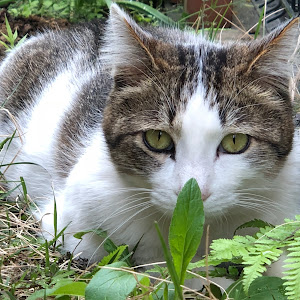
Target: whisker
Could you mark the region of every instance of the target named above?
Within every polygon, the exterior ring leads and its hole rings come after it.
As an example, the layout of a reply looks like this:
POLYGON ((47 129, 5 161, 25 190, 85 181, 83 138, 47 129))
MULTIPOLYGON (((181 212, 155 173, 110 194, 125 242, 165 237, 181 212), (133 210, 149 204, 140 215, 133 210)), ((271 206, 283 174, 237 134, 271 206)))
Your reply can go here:
POLYGON ((133 214, 128 218, 117 226, 113 231, 108 234, 108 235, 100 244, 95 250, 92 255, 90 259, 91 260, 92 258, 96 253, 102 246, 107 239, 112 238, 110 237, 127 223, 132 220, 135 216, 148 209, 152 207, 152 205, 147 205, 141 209, 133 214))

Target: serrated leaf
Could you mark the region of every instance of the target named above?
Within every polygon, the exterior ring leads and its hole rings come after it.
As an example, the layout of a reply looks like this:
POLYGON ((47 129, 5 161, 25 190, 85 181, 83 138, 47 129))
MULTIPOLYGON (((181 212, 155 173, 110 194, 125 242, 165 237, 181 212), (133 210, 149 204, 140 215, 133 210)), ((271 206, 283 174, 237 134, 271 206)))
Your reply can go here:
POLYGON ((188 265, 196 253, 200 243, 203 234, 204 218, 203 202, 202 202, 200 189, 196 180, 191 178, 184 186, 178 197, 176 206, 174 210, 169 232, 169 245, 175 268, 181 284, 183 284, 186 270, 188 265))
POLYGON ((256 219, 252 220, 243 224, 236 228, 234 235, 235 235, 238 230, 248 228, 259 228, 270 227, 274 227, 273 225, 269 223, 259 219, 256 219))
POLYGON ((298 236, 294 241, 290 243, 288 248, 287 251, 289 251, 288 256, 287 254, 288 258, 284 260, 284 268, 288 268, 288 270, 283 272, 286 275, 282 278, 286 280, 284 284, 286 290, 286 294, 290 300, 294 300, 299 299, 300 291, 300 239, 298 236))
POLYGON ((211 247, 211 257, 212 259, 223 260, 229 260, 235 257, 241 256, 241 252, 245 256, 248 252, 246 249, 244 244, 239 242, 238 240, 223 239, 219 239, 213 241, 210 247, 211 247))
POLYGON ((261 274, 266 271, 266 267, 263 265, 268 264, 268 266, 271 262, 269 258, 268 260, 267 253, 261 253, 258 255, 252 255, 247 258, 243 258, 246 260, 242 263, 249 265, 244 268, 244 272, 243 283, 245 292, 248 293, 249 288, 255 279, 263 275, 261 274))
POLYGON ((241 300, 286 300, 287 298, 284 294, 284 289, 283 285, 284 281, 280 278, 276 277, 270 277, 264 276, 266 277, 261 277, 254 280, 249 289, 248 294, 244 293, 242 281, 240 280, 234 283, 226 290, 228 297, 226 299, 226 293, 224 293, 221 299, 222 300, 228 299, 241 300))
MULTIPOLYGON (((136 278, 130 273, 123 270, 119 270, 107 269, 103 268, 96 273, 86 288, 85 293, 85 300, 125 300, 127 296, 131 293, 136 286, 137 282, 136 278)), ((117 262, 110 265, 108 267, 118 268, 127 267, 127 264, 123 262, 117 262)), ((144 276, 138 276, 139 280, 144 276)))
POLYGON ((104 266, 110 264, 111 264, 118 261, 122 255, 123 253, 128 247, 127 245, 122 245, 120 246, 108 255, 102 258, 102 259, 98 265, 100 266, 104 266))

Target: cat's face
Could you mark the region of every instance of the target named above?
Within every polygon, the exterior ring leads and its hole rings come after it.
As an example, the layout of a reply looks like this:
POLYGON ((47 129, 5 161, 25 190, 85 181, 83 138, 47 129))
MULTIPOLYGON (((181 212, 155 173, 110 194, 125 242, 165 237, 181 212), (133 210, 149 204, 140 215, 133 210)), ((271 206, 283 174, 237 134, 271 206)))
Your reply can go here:
POLYGON ((207 216, 219 216, 236 207, 243 206, 243 200, 248 199, 247 194, 260 194, 260 190, 269 186, 283 166, 292 148, 293 136, 293 126, 290 100, 288 94, 288 85, 289 79, 282 70, 282 56, 278 55, 280 48, 285 46, 285 34, 279 31, 273 36, 260 43, 226 46, 214 45, 198 38, 177 32, 165 32, 166 36, 163 40, 161 31, 145 33, 126 16, 125 28, 120 35, 123 43, 122 56, 113 68, 115 84, 105 111, 103 127, 113 161, 120 172, 138 178, 152 189, 152 203, 163 212, 172 213, 179 192, 187 180, 194 177, 200 186, 207 216), (178 42, 169 38, 168 35, 177 35, 178 42), (272 59, 277 60, 274 64, 274 68, 269 67, 272 59))

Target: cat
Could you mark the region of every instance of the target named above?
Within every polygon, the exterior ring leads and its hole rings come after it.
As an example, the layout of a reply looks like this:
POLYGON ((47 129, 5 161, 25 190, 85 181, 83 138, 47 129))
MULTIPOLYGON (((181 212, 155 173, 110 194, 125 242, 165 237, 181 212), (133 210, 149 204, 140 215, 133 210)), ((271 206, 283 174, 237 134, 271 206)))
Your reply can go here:
MULTIPOLYGON (((141 27, 116 4, 112 4, 108 21, 104 29, 96 21, 66 30, 38 34, 10 52, 0 66, 0 101, 2 108, 0 119, 0 133, 2 137, 15 135, 11 143, 3 148, 0 155, 2 165, 14 162, 31 162, 0 167, 8 189, 16 187, 20 176, 24 177, 29 194, 37 204, 36 218, 40 219, 44 234, 48 238, 52 238, 54 233, 53 224, 54 198, 57 206, 58 232, 66 227, 64 235, 64 249, 87 258, 92 262, 97 261, 105 255, 102 245, 104 239, 93 233, 85 234, 81 241, 73 237, 74 233, 102 228, 116 244, 126 243, 131 249, 139 242, 133 257, 136 265, 163 260, 162 250, 154 225, 155 220, 159 222, 163 235, 167 237, 170 219, 179 193, 186 181, 195 177, 200 187, 205 208, 206 224, 210 225, 210 239, 232 237, 234 230, 246 221, 258 218, 277 225, 287 217, 292 218, 299 211, 300 191, 300 144, 299 131, 293 123, 291 80, 298 70, 299 58, 296 48, 299 37, 299 21, 295 18, 262 39, 249 42, 211 42, 190 30, 181 31, 175 28, 141 27)), ((199 248, 199 256, 204 254, 205 242, 199 248)), ((12 192, 14 197, 21 193, 20 188, 12 192)))

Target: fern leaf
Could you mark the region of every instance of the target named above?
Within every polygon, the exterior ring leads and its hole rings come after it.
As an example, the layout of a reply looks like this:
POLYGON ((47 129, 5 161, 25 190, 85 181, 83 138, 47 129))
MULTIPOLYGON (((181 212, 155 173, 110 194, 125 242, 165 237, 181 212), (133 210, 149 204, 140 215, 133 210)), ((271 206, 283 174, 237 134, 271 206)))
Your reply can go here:
POLYGON ((258 246, 256 249, 257 252, 252 254, 247 257, 244 257, 244 261, 243 264, 247 265, 244 269, 244 274, 243 281, 244 291, 247 293, 252 282, 257 278, 263 275, 261 274, 266 271, 266 269, 265 265, 269 265, 273 262, 277 260, 282 252, 282 250, 275 248, 269 248, 268 246, 264 245, 257 245, 258 246))
POLYGON ((223 259, 229 260, 231 259, 235 256, 239 256, 239 254, 236 249, 237 244, 234 240, 224 239, 219 239, 214 241, 213 241, 210 247, 211 247, 211 259, 218 259, 216 260, 223 259))
POLYGON ((300 239, 298 236, 294 241, 289 244, 287 257, 288 257, 285 261, 284 268, 290 269, 286 271, 284 271, 285 276, 282 278, 286 280, 284 284, 286 292, 286 296, 288 296, 288 299, 291 300, 299 299, 300 291, 300 239))
POLYGON ((244 268, 244 274, 243 281, 244 291, 247 293, 252 282, 257 278, 263 275, 261 274, 266 271, 266 267, 264 266, 267 261, 263 254, 261 254, 257 256, 249 256, 249 258, 242 264, 250 264, 244 268))
POLYGON ((220 260, 221 259, 226 260, 230 260, 235 257, 241 257, 248 256, 249 254, 249 249, 253 248, 253 246, 256 240, 254 237, 250 236, 240 236, 236 235, 232 240, 226 239, 222 239, 214 240, 211 245, 211 258, 214 259, 220 260))

